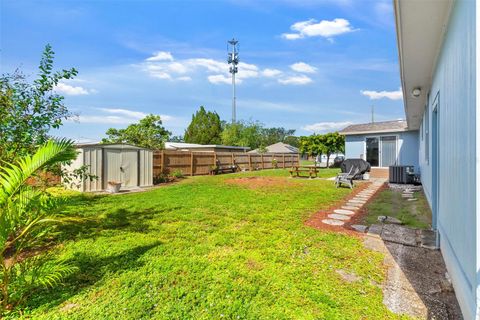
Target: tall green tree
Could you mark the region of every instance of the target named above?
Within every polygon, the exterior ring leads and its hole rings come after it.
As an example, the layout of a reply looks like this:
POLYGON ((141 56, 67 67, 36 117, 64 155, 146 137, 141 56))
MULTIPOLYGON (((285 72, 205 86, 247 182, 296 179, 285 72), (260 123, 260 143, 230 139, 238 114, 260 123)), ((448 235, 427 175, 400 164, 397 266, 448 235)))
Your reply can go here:
POLYGON ((283 142, 294 147, 299 148, 300 144, 300 138, 296 136, 290 135, 284 138, 283 142))
POLYGON ((282 127, 274 127, 270 128, 263 128, 262 131, 262 144, 266 146, 280 142, 284 142, 284 141, 287 136, 291 136, 295 133, 295 129, 286 129, 282 127))
POLYGON ((244 122, 246 121, 240 121, 230 124, 225 124, 224 129, 222 133, 222 144, 226 145, 237 146, 250 147, 251 149, 255 149, 262 146, 262 138, 263 140, 262 131, 263 127, 261 123, 254 121, 244 122))
POLYGON ((326 154, 327 158, 327 167, 328 165, 331 154, 336 153, 344 153, 345 147, 345 137, 337 132, 332 132, 324 135, 323 135, 322 139, 322 143, 324 147, 324 153, 326 154))
POLYGON ((192 120, 185 132, 184 138, 185 142, 189 143, 206 144, 220 144, 222 139, 221 138, 222 128, 221 121, 219 115, 215 112, 206 111, 204 107, 200 105, 200 109, 192 116, 192 120))
POLYGON ((164 128, 162 124, 161 117, 158 115, 149 114, 137 123, 129 125, 124 129, 119 129, 111 128, 106 131, 107 138, 102 139, 102 143, 126 143, 150 149, 163 149, 165 141, 167 140, 171 133, 164 128))
POLYGON ((40 145, 47 141, 49 131, 60 127, 64 120, 72 116, 64 102, 64 97, 56 93, 54 89, 61 80, 70 79, 77 75, 77 70, 73 68, 57 71, 53 70, 54 53, 50 45, 46 45, 41 58, 38 75, 31 84, 25 75, 18 70, 11 74, 3 74, 0 78, 0 160, 12 162, 15 158, 30 154, 40 145))

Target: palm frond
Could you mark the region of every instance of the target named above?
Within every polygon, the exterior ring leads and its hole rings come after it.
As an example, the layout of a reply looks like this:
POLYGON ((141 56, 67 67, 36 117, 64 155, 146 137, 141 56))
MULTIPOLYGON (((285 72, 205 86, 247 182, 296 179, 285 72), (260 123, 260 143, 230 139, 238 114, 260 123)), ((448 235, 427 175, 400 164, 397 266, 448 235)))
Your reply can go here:
POLYGON ((42 168, 55 163, 63 163, 75 159, 77 154, 71 141, 66 139, 59 140, 50 140, 40 147, 33 156, 27 156, 21 159, 15 164, 8 163, 0 169, 0 205, 2 205, 11 197, 15 195, 26 182, 29 177, 42 168))

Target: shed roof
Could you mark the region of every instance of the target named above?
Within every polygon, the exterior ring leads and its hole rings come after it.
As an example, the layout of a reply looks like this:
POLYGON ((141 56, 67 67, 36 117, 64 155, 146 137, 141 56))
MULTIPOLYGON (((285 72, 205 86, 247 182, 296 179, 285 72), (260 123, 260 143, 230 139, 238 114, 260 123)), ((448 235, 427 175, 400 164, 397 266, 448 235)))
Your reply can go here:
POLYGON ((338 132, 344 135, 354 135, 372 133, 378 133, 399 132, 408 131, 409 129, 406 120, 396 120, 392 121, 388 121, 351 125, 338 132))
MULTIPOLYGON (((282 142, 277 142, 279 143, 276 143, 266 147, 268 153, 299 153, 299 149, 288 144, 286 144, 282 142)), ((255 150, 250 151, 250 153, 257 153, 259 149, 255 149, 255 150)))
POLYGON ((147 148, 139 147, 131 144, 117 143, 100 143, 96 142, 94 143, 81 143, 75 144, 76 149, 77 148, 96 147, 98 147, 112 149, 134 149, 138 150, 143 149, 149 149, 147 148))

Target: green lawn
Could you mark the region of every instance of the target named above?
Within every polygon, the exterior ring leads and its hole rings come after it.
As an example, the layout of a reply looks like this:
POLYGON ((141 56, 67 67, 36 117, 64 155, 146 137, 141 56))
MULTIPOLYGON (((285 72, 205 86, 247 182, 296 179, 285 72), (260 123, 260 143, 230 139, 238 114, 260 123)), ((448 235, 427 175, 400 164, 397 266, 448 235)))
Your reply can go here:
POLYGON ((413 197, 419 200, 411 202, 403 198, 401 192, 388 189, 383 189, 366 207, 367 214, 362 222, 369 225, 378 223, 378 216, 391 216, 396 218, 403 222, 404 225, 416 228, 431 228, 431 211, 425 196, 422 192, 415 192, 413 197))
MULTIPOLYGON (((344 188, 336 189, 331 181, 288 178, 288 170, 267 170, 258 172, 185 179, 179 183, 140 193, 114 196, 72 196, 67 210, 69 215, 81 217, 84 221, 75 225, 63 226, 56 236, 58 255, 78 266, 79 270, 61 286, 35 293, 25 306, 25 317, 37 319, 309 319, 382 319, 399 318, 387 310, 382 302, 382 293, 378 285, 384 278, 381 255, 365 249, 358 238, 339 234, 322 232, 304 225, 304 221, 316 211, 347 195, 351 190, 344 188), (267 178, 272 184, 257 188, 231 183, 230 179, 254 176, 267 178), (348 283, 337 273, 338 269, 358 275, 362 280, 348 283)), ((333 169, 324 169, 322 175, 333 176, 337 171, 333 169)))

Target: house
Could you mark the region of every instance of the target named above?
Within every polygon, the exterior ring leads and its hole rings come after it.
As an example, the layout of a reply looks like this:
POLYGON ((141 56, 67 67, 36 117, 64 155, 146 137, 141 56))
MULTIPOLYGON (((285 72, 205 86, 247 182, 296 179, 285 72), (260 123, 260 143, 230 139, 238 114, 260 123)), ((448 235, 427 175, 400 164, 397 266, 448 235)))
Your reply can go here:
POLYGON ((393 121, 375 122, 371 123, 351 125, 338 132, 345 136, 345 154, 346 158, 359 158, 368 161, 373 169, 379 175, 383 175, 378 172, 384 171, 383 176, 388 176, 388 167, 392 165, 412 165, 419 171, 418 158, 418 130, 413 130, 408 127, 407 121, 403 120, 395 120, 393 121))
POLYGON ((246 152, 251 149, 248 147, 235 146, 215 145, 205 145, 189 143, 177 142, 165 142, 165 150, 185 151, 208 152, 246 152))
POLYGON ((394 0, 394 5, 401 78, 407 125, 410 130, 418 130, 418 164, 425 193, 432 210, 433 229, 437 231, 437 239, 465 319, 480 319, 480 313, 480 77, 480 37, 480 8, 475 1, 460 0, 422 1, 394 0))
POLYGON ((71 172, 84 166, 87 166, 87 173, 96 177, 98 179, 82 181, 79 179, 70 183, 66 183, 66 187, 80 191, 101 191, 106 189, 108 181, 122 182, 121 188, 125 189, 153 186, 153 151, 148 149, 128 144, 112 144, 90 143, 88 144, 79 144, 75 145, 78 155, 76 159, 71 164, 64 167, 66 171, 71 172))
MULTIPOLYGON (((282 142, 278 142, 278 143, 273 144, 266 147, 266 152, 270 153, 291 154, 297 154, 299 153, 299 149, 290 145, 286 144, 282 142)), ((259 153, 259 149, 254 149, 256 150, 249 151, 249 153, 259 153)))

